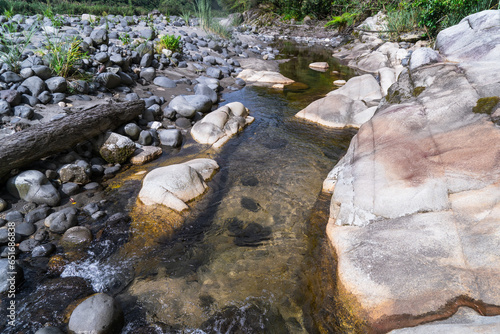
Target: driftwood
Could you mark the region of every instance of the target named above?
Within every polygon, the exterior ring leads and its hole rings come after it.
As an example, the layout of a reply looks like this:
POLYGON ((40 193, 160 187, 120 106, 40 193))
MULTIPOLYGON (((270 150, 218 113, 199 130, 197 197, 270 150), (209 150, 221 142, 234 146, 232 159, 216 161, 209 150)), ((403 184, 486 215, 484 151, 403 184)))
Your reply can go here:
POLYGON ((12 169, 19 168, 37 160, 73 147, 77 144, 93 138, 135 118, 143 112, 145 108, 144 101, 132 101, 134 102, 103 104, 97 105, 86 110, 69 115, 61 119, 42 124, 36 125, 6 137, 0 143, 0 179, 7 175, 12 169))

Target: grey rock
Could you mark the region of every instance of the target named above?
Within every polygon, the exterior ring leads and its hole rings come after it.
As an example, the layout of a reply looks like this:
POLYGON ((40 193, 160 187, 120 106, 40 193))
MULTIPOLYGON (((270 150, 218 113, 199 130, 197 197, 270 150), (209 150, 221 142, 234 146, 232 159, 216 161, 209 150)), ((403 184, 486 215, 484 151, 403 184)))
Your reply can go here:
POLYGON ((178 127, 183 129, 187 129, 191 127, 191 121, 188 119, 184 117, 180 117, 176 119, 175 124, 178 127))
POLYGON ((48 91, 44 91, 37 97, 40 103, 45 104, 47 104, 51 102, 52 100, 52 94, 48 91))
POLYGON ((32 257, 46 257, 50 255, 55 252, 56 248, 56 246, 52 243, 45 243, 34 247, 31 253, 32 257))
POLYGON ((156 73, 156 70, 152 67, 148 67, 143 69, 142 69, 140 73, 140 77, 144 79, 149 82, 152 82, 155 77, 156 73))
POLYGON ((109 54, 106 52, 98 52, 100 53, 96 53, 94 57, 95 60, 101 63, 105 63, 109 61, 110 59, 109 54))
POLYGON ((30 238, 23 241, 19 244, 19 250, 22 252, 26 252, 24 253, 30 252, 36 247, 41 244, 40 243, 40 242, 34 239, 30 238))
POLYGON ((53 93, 52 96, 52 103, 56 104, 65 100, 66 96, 66 94, 64 93, 53 93))
POLYGON ((60 198, 59 194, 53 185, 48 180, 43 173, 35 170, 28 170, 8 180, 7 185, 7 189, 11 195, 24 200, 38 204, 46 204, 52 206, 56 206, 59 202, 60 198))
POLYGON ((12 114, 10 105, 7 101, 3 100, 0 100, 0 117, 3 116, 9 116, 12 114))
POLYGON ((36 65, 32 66, 32 68, 33 72, 34 70, 35 75, 42 79, 42 80, 46 80, 50 78, 52 76, 52 72, 50 68, 48 66, 42 65, 36 65))
POLYGON ((411 55, 409 66, 410 70, 413 70, 421 66, 427 65, 429 64, 436 63, 442 60, 442 59, 438 52, 430 48, 422 47, 414 51, 411 55))
POLYGON ((147 29, 144 29, 139 32, 142 37, 147 40, 153 40, 156 36, 155 32, 151 29, 149 28, 145 28, 147 29))
POLYGON ((124 85, 131 86, 135 83, 131 76, 126 73, 122 72, 124 71, 119 71, 118 74, 120 76, 121 82, 124 85))
POLYGON ((215 57, 211 56, 206 56, 204 57, 203 58, 203 62, 210 65, 214 65, 216 64, 216 60, 215 57))
POLYGON ((218 68, 212 67, 210 67, 206 69, 206 72, 207 76, 217 79, 222 79, 223 77, 222 71, 218 68))
POLYGON ((45 220, 45 226, 48 227, 51 232, 62 234, 71 227, 75 226, 77 222, 77 209, 73 207, 69 207, 61 210, 57 212, 55 212, 48 216, 45 220))
POLYGON ((50 207, 39 207, 27 213, 25 217, 25 221, 29 223, 35 223, 38 221, 45 219, 48 215, 50 211, 50 207))
POLYGON ((90 35, 90 37, 94 45, 94 46, 98 46, 102 44, 108 44, 108 35, 106 30, 102 29, 94 29, 90 35))
POLYGON ((140 127, 137 124, 133 123, 129 123, 124 126, 124 130, 125 134, 131 138, 133 140, 137 140, 141 131, 140 127))
POLYGON ((83 207, 83 210, 86 214, 91 215, 98 211, 99 211, 99 207, 97 203, 90 203, 83 207))
POLYGON ((109 89, 112 89, 118 87, 121 83, 121 79, 119 75, 113 73, 105 72, 107 73, 102 73, 97 76, 96 81, 97 82, 101 84, 105 87, 109 89))
POLYGON ((51 78, 46 80, 45 83, 48 89, 49 90, 53 93, 64 93, 67 89, 67 82, 65 78, 61 77, 53 77, 51 78))
POLYGON ((173 109, 177 113, 184 117, 188 118, 192 118, 195 115, 196 111, 195 107, 190 104, 183 95, 175 97, 169 104, 169 107, 173 109))
POLYGON ((8 212, 5 216, 5 220, 9 222, 22 222, 24 218, 22 213, 16 210, 8 212))
POLYGON ((124 61, 123 57, 119 54, 112 54, 109 60, 113 63, 119 66, 123 65, 124 61))
POLYGON ((10 105, 12 107, 19 105, 21 102, 21 95, 18 91, 14 90, 3 90, 1 91, 0 92, 0 99, 7 101, 10 105))
POLYGON ((23 68, 20 72, 20 76, 25 79, 34 75, 34 71, 30 68, 23 68))
POLYGON ((142 130, 139 135, 138 142, 140 144, 144 146, 151 145, 152 141, 153 140, 150 132, 145 130, 142 130))
POLYGON ((152 56, 154 52, 153 45, 150 43, 142 43, 135 50, 140 58, 142 58, 145 54, 149 54, 152 56))
POLYGON ((20 76, 14 72, 10 71, 7 71, 0 75, 0 78, 3 82, 8 83, 17 83, 23 81, 24 79, 20 76))
MULTIPOLYGON (((21 102, 22 104, 26 104, 32 107, 36 106, 36 104, 40 103, 40 102, 37 96, 33 96, 26 94, 22 94, 21 98, 21 102)), ((17 106, 15 108, 19 107, 21 106, 17 106)), ((20 115, 15 115, 18 116, 20 115)), ((20 108, 19 110, 21 110, 20 108)))
POLYGON ((195 109, 195 112, 199 112, 204 113, 210 112, 212 106, 212 102, 211 98, 205 95, 186 95, 188 96, 184 96, 185 100, 195 109))
POLYGON ((21 236, 23 237, 27 237, 35 233, 36 232, 36 228, 35 227, 32 223, 24 222, 23 223, 17 224, 15 228, 15 232, 21 236))
POLYGON ((86 333, 105 334, 119 332, 123 323, 123 313, 119 305, 114 299, 113 297, 103 293, 93 295, 86 299, 75 308, 71 315, 68 326, 69 330, 76 333, 86 333))
POLYGON ((165 88, 174 88, 178 85, 176 85, 175 81, 163 76, 159 77, 156 77, 153 82, 156 85, 165 88))
POLYGON ((46 90, 46 86, 44 81, 40 78, 36 76, 32 76, 24 80, 21 85, 25 87, 30 91, 32 96, 37 96, 45 90, 46 90))
POLYGON ((211 100, 213 104, 217 103, 218 99, 218 96, 216 92, 205 84, 199 84, 194 87, 195 93, 197 95, 203 95, 207 96, 211 100))
POLYGON ((175 147, 179 147, 182 143, 182 133, 177 129, 160 129, 162 130, 158 130, 158 134, 161 144, 161 145, 175 147))
POLYGON ((150 53, 146 53, 141 57, 140 64, 141 67, 150 67, 152 63, 153 57, 154 56, 150 53))
POLYGON ((70 182, 66 183, 65 183, 61 186, 60 193, 66 196, 71 196, 79 192, 80 187, 78 184, 70 182))
POLYGON ((39 65, 43 65, 43 61, 40 57, 36 56, 29 56, 29 57, 22 62, 21 61, 20 67, 23 68, 31 68, 32 66, 39 65))
POLYGON ((138 95, 136 94, 138 93, 130 93, 126 95, 125 99, 128 101, 136 101, 140 99, 138 95))

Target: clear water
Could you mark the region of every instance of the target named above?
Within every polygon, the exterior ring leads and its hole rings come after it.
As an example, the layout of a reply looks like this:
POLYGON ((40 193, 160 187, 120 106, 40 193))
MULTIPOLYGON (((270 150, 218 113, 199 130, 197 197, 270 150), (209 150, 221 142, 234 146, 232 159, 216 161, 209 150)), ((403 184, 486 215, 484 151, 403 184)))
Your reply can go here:
POLYGON ((133 221, 121 229, 122 237, 111 241, 104 236, 91 248, 85 259, 67 265, 62 275, 84 277, 96 291, 104 291, 114 295, 124 307, 125 315, 124 333, 314 333, 334 330, 327 322, 335 320, 334 310, 325 315, 324 300, 316 296, 317 290, 333 272, 321 269, 324 254, 320 251, 324 236, 324 229, 328 216, 328 197, 321 194, 322 183, 328 172, 346 151, 354 132, 326 129, 298 119, 293 116, 308 104, 333 89, 332 81, 340 77, 347 79, 352 73, 332 61, 328 52, 284 45, 285 51, 295 57, 280 66, 284 75, 306 84, 308 89, 277 91, 265 88, 249 87, 223 96, 226 102, 241 101, 256 120, 239 135, 231 140, 219 151, 198 147, 189 138, 180 150, 173 150, 151 165, 132 168, 118 176, 110 186, 109 196, 116 210, 129 210, 133 221), (210 189, 202 198, 192 203, 190 213, 176 214, 168 210, 151 210, 135 202, 143 170, 150 170, 158 166, 189 160, 196 157, 211 157, 219 163, 221 169, 208 184, 210 189), (330 71, 322 73, 309 69, 308 64, 314 61, 327 61, 331 63, 330 71), (330 74, 331 70, 339 70, 340 74, 330 74))

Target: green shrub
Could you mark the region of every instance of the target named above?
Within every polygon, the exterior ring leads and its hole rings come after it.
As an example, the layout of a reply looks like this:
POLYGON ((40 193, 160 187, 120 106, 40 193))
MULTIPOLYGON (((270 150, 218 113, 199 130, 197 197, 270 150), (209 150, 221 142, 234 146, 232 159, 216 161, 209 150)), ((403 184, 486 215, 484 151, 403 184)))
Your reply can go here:
POLYGON ((81 42, 77 37, 73 37, 73 38, 57 36, 54 37, 46 36, 46 52, 43 58, 48 62, 48 66, 58 75, 66 78, 74 75, 84 59, 88 58, 87 54, 81 50, 80 46, 81 42))
POLYGON ((167 35, 169 34, 161 36, 159 41, 156 45, 156 49, 157 53, 161 53, 163 49, 167 49, 173 52, 180 51, 182 48, 180 38, 181 40, 181 36, 176 37, 173 35, 167 35))
POLYGON ((336 16, 332 18, 333 19, 326 24, 325 23, 325 28, 328 27, 332 27, 336 28, 340 31, 344 30, 347 26, 349 26, 353 25, 355 21, 358 16, 358 14, 354 13, 345 13, 340 16, 336 16))
POLYGON ((14 23, 10 24, 5 23, 0 26, 0 62, 6 63, 15 72, 19 71, 21 57, 29 44, 34 33, 38 27, 35 23, 29 30, 25 30, 20 34, 17 33, 18 25, 14 23))
POLYGON ((419 19, 421 10, 420 9, 409 6, 406 8, 402 6, 398 6, 398 7, 392 10, 387 13, 387 28, 391 40, 396 40, 400 34, 412 31, 418 28, 419 19))

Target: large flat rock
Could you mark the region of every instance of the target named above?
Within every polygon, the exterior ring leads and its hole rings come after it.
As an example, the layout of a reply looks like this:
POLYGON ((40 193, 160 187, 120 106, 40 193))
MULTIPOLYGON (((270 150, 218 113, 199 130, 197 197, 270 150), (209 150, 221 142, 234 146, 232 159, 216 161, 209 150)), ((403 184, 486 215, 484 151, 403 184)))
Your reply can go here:
MULTIPOLYGON (((425 64, 402 73, 378 108, 373 118, 360 127, 345 156, 330 173, 324 183, 324 190, 333 193, 327 234, 338 257, 338 287, 340 296, 376 333, 450 317, 462 305, 475 308, 483 315, 500 315, 500 289, 498 281, 500 266, 500 165, 497 160, 500 155, 500 129, 484 107, 484 98, 500 95, 500 63, 490 61, 491 52, 495 52, 497 38, 500 34, 500 20, 492 21, 498 14, 492 11, 469 17, 468 21, 474 33, 463 34, 466 39, 481 40, 483 47, 473 62, 461 48, 454 50, 454 43, 437 40, 441 52, 458 63, 425 64), (473 29, 488 24, 488 29, 473 29)), ((483 333, 479 327, 470 333, 483 333)), ((433 330, 416 332, 438 333, 433 330)), ((439 36, 449 36, 447 31, 439 36)))

